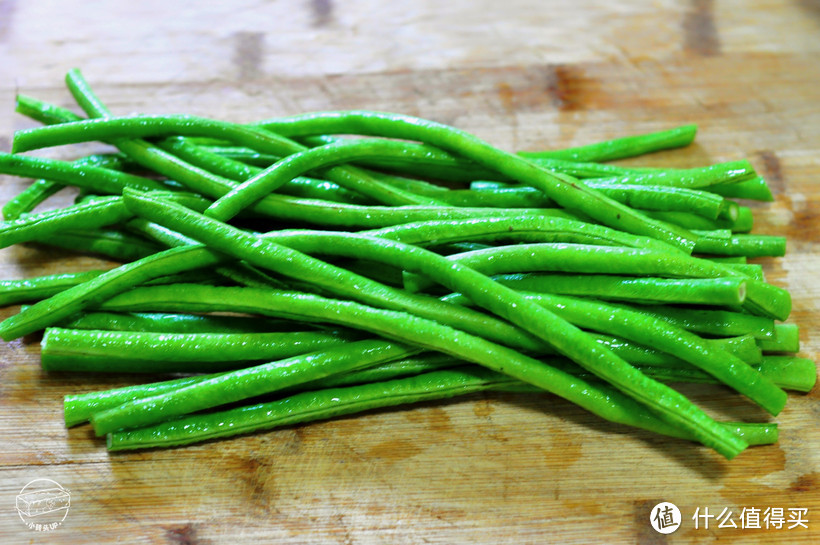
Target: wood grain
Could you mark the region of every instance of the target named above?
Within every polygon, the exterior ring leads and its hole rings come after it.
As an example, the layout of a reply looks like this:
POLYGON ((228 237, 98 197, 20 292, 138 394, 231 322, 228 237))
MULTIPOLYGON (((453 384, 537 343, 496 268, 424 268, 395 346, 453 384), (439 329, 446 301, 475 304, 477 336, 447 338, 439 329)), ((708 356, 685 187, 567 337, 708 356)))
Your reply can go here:
MULTIPOLYGON (((701 126, 695 146, 644 158, 642 164, 688 166, 747 157, 770 180, 776 202, 755 207, 756 232, 788 235, 788 256, 761 261, 770 281, 787 288, 795 299, 791 320, 801 325, 802 354, 816 360, 820 354, 818 211, 820 207, 820 9, 816 1, 562 2, 442 2, 387 3, 352 1, 70 3, 0 0, 0 149, 9 150, 12 132, 33 124, 12 112, 15 91, 74 107, 61 82, 67 68, 79 66, 114 112, 186 112, 242 121, 318 109, 365 108, 407 112, 454 124, 509 150, 569 145, 692 122, 701 126)), ((729 463, 696 446, 603 423, 553 396, 484 394, 457 401, 374 413, 181 449, 112 455, 84 428, 65 430, 61 420, 61 396, 127 384, 135 378, 46 374, 40 370, 37 337, 0 344, 0 543, 138 543, 142 544, 281 543, 709 543, 719 540, 767 543, 820 542, 820 394, 793 395, 780 417, 781 439, 776 445, 751 449, 729 463), (71 491, 71 507, 63 526, 43 536, 24 527, 13 507, 15 495, 33 478, 51 478, 71 491), (738 523, 741 508, 808 508, 809 529, 695 529, 691 516, 697 509, 732 510, 738 523), (679 505, 686 519, 681 530, 664 538, 648 522, 650 508, 663 499, 679 505)), ((12 278, 114 265, 94 258, 29 246, 0 249, 0 277, 12 278)), ((720 418, 763 419, 757 409, 721 387, 687 387, 684 391, 720 418)), ((0 201, 4 202, 28 182, 2 176, 0 201)), ((48 151, 71 158, 100 145, 48 151)), ((69 194, 54 197, 53 206, 71 200, 69 194)))

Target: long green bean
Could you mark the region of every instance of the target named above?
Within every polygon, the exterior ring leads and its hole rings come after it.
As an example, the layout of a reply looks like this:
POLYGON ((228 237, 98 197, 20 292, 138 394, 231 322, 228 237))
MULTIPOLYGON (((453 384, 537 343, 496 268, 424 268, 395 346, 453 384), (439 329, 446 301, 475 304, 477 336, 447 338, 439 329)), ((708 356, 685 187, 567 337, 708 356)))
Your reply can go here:
POLYGON ((527 157, 527 159, 543 168, 553 171, 560 172, 581 179, 608 177, 631 174, 637 172, 648 172, 662 170, 648 167, 626 167, 605 163, 574 161, 563 159, 536 157, 527 157))
MULTIPOLYGON (((653 316, 657 319, 667 321, 678 327, 700 334, 715 337, 727 337, 747 335, 752 336, 759 341, 775 339, 775 324, 773 319, 754 315, 744 312, 738 312, 720 309, 711 310, 662 305, 640 305, 631 307, 636 311, 653 316)), ((470 304, 469 299, 460 294, 449 294, 440 299, 457 304, 470 304)))
MULTIPOLYGON (((260 173, 262 169, 255 166, 246 164, 212 152, 208 149, 194 144, 184 137, 170 137, 157 143, 167 151, 194 165, 234 181, 244 181, 249 178, 260 173)), ((346 189, 332 182, 304 177, 296 177, 278 189, 280 193, 295 196, 322 199, 339 202, 366 204, 371 202, 360 194, 346 189)), ((274 163, 277 158, 272 158, 274 163)))
POLYGON ((767 256, 774 257, 781 257, 785 255, 786 247, 786 238, 781 236, 761 235, 742 234, 735 235, 728 239, 711 238, 707 236, 700 236, 695 246, 696 253, 730 256, 744 256, 750 258, 767 256))
POLYGON ((578 216, 569 213, 562 209, 551 208, 515 209, 427 206, 408 206, 396 207, 366 206, 292 197, 281 195, 269 195, 257 204, 253 211, 281 219, 312 223, 318 225, 349 228, 374 229, 414 222, 427 221, 465 220, 477 218, 496 217, 522 218, 527 217, 557 217, 578 220, 578 216))
MULTIPOLYGON (((788 295, 727 261, 687 258, 689 252, 734 256, 782 254, 783 239, 731 235, 730 231, 697 233, 655 220, 617 202, 571 176, 555 174, 453 128, 417 118, 373 112, 323 112, 246 126, 184 116, 140 116, 114 119, 76 71, 67 77, 73 93, 89 115, 108 119, 65 122, 75 114, 24 100, 21 108, 56 126, 17 133, 13 149, 97 139, 130 145, 137 160, 167 179, 150 188, 123 178, 80 183, 83 193, 123 193, 112 209, 124 203, 130 230, 153 233, 152 220, 167 233, 157 233, 163 244, 186 246, 150 255, 66 289, 0 323, 3 338, 59 322, 95 306, 109 310, 145 309, 246 312, 352 327, 393 340, 343 341, 319 366, 325 376, 361 365, 356 343, 371 343, 375 352, 400 342, 413 351, 431 349, 522 378, 616 421, 696 439, 731 458, 748 445, 676 392, 653 379, 706 381, 711 379, 673 357, 657 359, 664 369, 630 365, 627 351, 652 360, 654 351, 611 336, 584 332, 577 327, 623 335, 672 353, 672 338, 685 338, 684 360, 700 366, 776 415, 786 401, 778 381, 789 365, 763 365, 762 349, 786 351, 796 345, 796 331, 784 327, 779 339, 771 318, 785 319, 791 307, 788 295), (626 307, 548 294, 534 295, 515 290, 427 249, 507 240, 519 242, 529 240, 613 244, 622 251, 648 248, 712 279, 734 287, 725 305, 765 316, 769 323, 736 340, 705 340, 677 328, 699 311, 649 305, 650 315, 626 307), (477 191, 435 190, 425 182, 335 164, 393 154, 397 163, 419 151, 415 159, 440 158, 493 174, 488 180, 520 180, 531 189, 482 190, 521 196, 522 211, 500 210, 466 205, 482 204, 477 191), (493 314, 461 307, 426 296, 410 294, 368 278, 376 268, 430 278, 493 314), (259 215, 306 220, 313 223, 381 229, 363 233, 326 233, 296 230, 261 234, 241 230, 223 223, 247 207, 241 220, 259 221, 259 215), (333 192, 359 187, 363 196, 331 202, 268 194, 300 174, 326 168, 333 192), (241 284, 266 286, 259 290, 197 285, 149 288, 136 286, 201 268, 216 267, 239 257, 229 276, 241 284), (202 151, 185 136, 204 134, 271 156, 287 156, 262 171, 202 151), (216 200, 204 216, 167 199, 169 193, 142 194, 143 189, 180 189, 180 183, 216 200), (422 143, 379 139, 309 138, 319 133, 348 133, 418 141, 422 143), (451 224, 386 228, 405 219, 447 218, 451 224), (533 228, 512 222, 513 214, 527 213, 533 203, 541 225, 533 228), (536 361, 515 349, 548 354, 547 345, 571 358, 536 361), (628 236, 599 225, 567 228, 569 221, 545 220, 552 216, 628 229, 628 236), (364 276, 317 259, 315 255, 341 258, 338 264, 363 266, 364 276), (270 290, 270 286, 295 286, 321 295, 270 290), (217 294, 259 299, 222 304, 217 294), (467 228, 451 220, 468 218, 480 226, 467 228), (303 137, 313 151, 287 137, 303 137), (506 221, 514 230, 505 234, 497 228, 506 221), (398 207, 360 206, 381 201, 398 207), (545 207, 554 201, 566 208, 554 211, 545 207), (162 139, 150 142, 133 139, 135 135, 162 139), (342 296, 353 301, 328 300, 327 295, 342 296), (333 219, 310 215, 322 211, 333 219), (175 149, 180 158, 159 148, 175 149)), ((272 363, 263 371, 246 371, 194 381, 143 400, 95 411, 95 430, 101 434, 144 425, 267 392, 327 385, 310 381, 310 369, 300 379, 272 363)), ((748 209, 714 195, 696 210, 713 225, 740 231, 751 219, 748 209)), ((82 208, 106 202, 93 194, 77 209, 63 210, 63 219, 11 230, 16 237, 77 236, 63 228, 82 221, 82 208)), ((626 155, 663 148, 666 134, 601 143, 565 153, 626 155)), ((630 204, 661 208, 656 217, 675 218, 701 204, 642 201, 644 194, 613 186, 602 190, 630 204)), ((737 186, 729 195, 752 195, 768 188, 750 172, 731 173, 725 165, 715 165, 710 174, 720 183, 737 186)), ((637 180, 706 180, 710 173, 627 169, 619 173, 637 180)), ((10 209, 29 210, 63 182, 35 184, 10 209)), ((618 172, 578 164, 577 172, 618 172)), ((202 272, 195 281, 213 282, 213 273, 202 272)), ((50 350, 44 350, 46 367, 54 363, 50 350)), ((109 336, 108 331, 77 334, 109 336)), ((792 381, 805 387, 805 376, 792 381)), ((529 388, 508 384, 510 391, 529 388)), ((203 334, 212 339, 230 334, 203 334)))
POLYGON ((92 415, 91 422, 97 435, 102 435, 122 429, 137 428, 205 409, 278 391, 335 374, 364 368, 418 353, 421 349, 382 340, 362 340, 248 368, 231 371, 146 398, 133 400, 92 415))
POLYGON ((768 185, 762 177, 757 176, 734 184, 717 185, 707 188, 709 191, 722 196, 768 202, 773 202, 774 198, 768 185))
MULTIPOLYGON (((572 376, 549 367, 520 353, 428 320, 398 312, 378 309, 347 301, 340 301, 302 294, 290 294, 239 288, 222 288, 203 286, 186 286, 185 289, 161 287, 138 288, 111 298, 100 306, 103 310, 120 311, 171 311, 182 310, 189 312, 228 310, 335 323, 363 329, 376 334, 447 353, 515 377, 562 396, 610 420, 621 421, 625 418, 633 425, 658 429, 658 421, 633 400, 620 394, 601 396, 598 389, 579 387, 572 376), (624 404, 615 410, 609 403, 615 398, 624 404), (627 404, 636 411, 624 410, 627 404), (640 422, 634 422, 637 415, 640 422)), ((716 450, 730 456, 738 448, 743 448, 742 442, 705 416, 694 416, 697 420, 706 419, 688 431, 702 441, 716 445, 716 450)), ((699 415, 700 411, 675 392, 663 392, 662 406, 673 400, 678 410, 699 415)), ((655 388, 655 383, 649 381, 642 393, 655 388)), ((661 409, 661 414, 668 415, 666 409, 661 409)))
MULTIPOLYGON (((64 184, 44 179, 38 179, 21 192, 8 201, 2 208, 3 216, 6 221, 17 219, 23 214, 30 212, 41 203, 65 187, 64 184)), ((123 164, 120 158, 109 155, 96 154, 73 161, 78 165, 88 165, 110 169, 119 170, 123 164)))
MULTIPOLYGON (((514 291, 503 287, 473 270, 454 267, 452 261, 416 247, 370 237, 349 234, 341 236, 314 237, 314 251, 339 253, 345 251, 360 254, 414 271, 423 271, 445 283, 448 288, 462 292, 479 305, 551 344, 560 352, 574 359, 594 373, 602 372, 595 363, 584 359, 587 355, 582 347, 589 339, 581 334, 576 337, 574 328, 567 330, 567 339, 574 338, 570 347, 564 338, 556 339, 554 331, 547 335, 541 328, 551 324, 555 330, 566 329, 569 324, 556 319, 552 312, 542 314, 514 291)), ((359 278, 348 278, 339 270, 332 271, 322 270, 322 262, 313 261, 298 253, 291 254, 274 245, 265 247, 260 239, 172 204, 165 204, 132 191, 126 194, 126 201, 131 203, 135 212, 204 241, 208 244, 258 265, 292 276, 298 270, 297 277, 307 277, 331 292, 370 304, 404 310, 408 307, 395 304, 402 295, 394 292, 387 301, 383 295, 389 288, 371 288, 359 278), (342 283, 356 286, 353 290, 340 287, 342 283), (303 267, 294 267, 298 260, 306 261, 303 267), (285 265, 275 253, 284 253, 285 265), (322 275, 328 280, 319 280, 322 275)), ((765 391, 768 385, 758 377, 754 381, 751 376, 740 378, 747 369, 734 367, 733 363, 714 373, 771 411, 778 412, 786 401, 781 391, 765 391), (759 392, 761 399, 755 399, 759 392)), ((718 358, 709 358, 708 361, 690 362, 696 365, 721 365, 718 358)), ((613 366, 624 362, 617 358, 613 366)), ((690 340, 696 346, 696 341, 693 336, 690 340)))
MULTIPOLYGON (((420 355, 349 372, 336 374, 281 390, 290 394, 295 392, 370 383, 417 375, 448 368, 462 368, 464 362, 443 354, 425 353, 420 355)), ((94 413, 119 406, 130 401, 152 397, 193 384, 208 380, 215 375, 196 376, 75 395, 67 395, 64 399, 64 415, 67 426, 73 426, 89 420, 94 413)), ((810 391, 816 379, 813 362, 801 358, 781 357, 767 357, 754 367, 781 387, 803 392, 810 391)), ((716 383, 715 379, 704 373, 686 365, 679 367, 640 367, 642 371, 665 382, 691 382, 716 383)), ((591 378, 570 361, 563 362, 557 358, 550 358, 547 363, 577 376, 591 378)), ((521 382, 521 390, 532 387, 521 382)))
MULTIPOLYGON (((89 281, 107 271, 101 270, 91 270, 75 273, 65 273, 13 280, 0 280, 0 306, 22 303, 21 309, 25 310, 31 306, 24 303, 39 301, 51 297, 68 289, 89 281)), ((163 276, 147 281, 144 285, 159 285, 173 283, 199 283, 211 278, 211 275, 193 272, 163 276)), ((102 324, 103 317, 85 319, 87 315, 79 315, 65 321, 61 325, 68 328, 91 329, 119 329, 114 326, 91 326, 92 323, 102 324), (75 323, 79 325, 66 325, 75 323)), ((135 326, 130 330, 139 331, 144 329, 135 326)))
POLYGON ((349 333, 305 331, 262 333, 206 333, 130 332, 47 328, 41 343, 41 363, 44 370, 51 371, 122 372, 154 373, 159 372, 210 372, 237 367, 240 362, 274 360, 299 355, 345 343, 357 338, 349 333))
POLYGON ((687 146, 693 141, 697 131, 697 125, 691 124, 660 131, 618 138, 591 144, 557 150, 552 150, 529 152, 522 151, 518 154, 524 157, 538 158, 542 157, 563 159, 577 161, 594 161, 599 162, 632 157, 662 150, 687 146))
MULTIPOLYGON (((344 388, 334 388, 297 394, 281 400, 223 411, 207 416, 192 416, 146 428, 108 434, 107 439, 108 450, 113 450, 174 446, 316 420, 325 419, 366 410, 452 397, 497 388, 518 387, 517 383, 502 375, 477 368, 461 368, 456 370, 443 370, 411 377, 344 388)), ((777 436, 776 426, 772 424, 721 423, 720 426, 748 443, 761 444, 773 442, 777 436)), ((618 396, 609 397, 607 388, 575 377, 575 390, 583 390, 605 410, 618 411, 618 396)), ((692 439, 686 433, 672 427, 667 427, 662 430, 668 435, 692 439)))
MULTIPOLYGON (((399 157, 364 159, 356 163, 381 170, 388 170, 450 182, 472 182, 476 180, 498 179, 496 181, 508 181, 506 177, 466 159, 450 154, 442 150, 436 150, 423 158, 417 157, 411 160, 404 160, 399 157)), ((626 168, 609 164, 570 161, 558 159, 530 158, 531 162, 549 170, 563 173, 579 178, 606 177, 629 174, 640 171, 651 171, 660 169, 636 168, 626 168)), ((216 154, 255 166, 265 168, 277 161, 279 157, 262 154, 254 150, 220 143, 199 141, 194 138, 195 143, 216 154)), ((323 145, 333 141, 337 138, 320 138, 317 145, 323 145)), ((408 142, 409 146, 420 145, 408 142)), ((302 142, 308 142, 303 137, 302 142)))
POLYGON ((35 301, 46 298, 61 292, 68 288, 97 277, 105 271, 99 270, 91 270, 82 272, 68 273, 62 273, 17 280, 0 280, 0 306, 4 306, 22 302, 35 301))
MULTIPOLYGON (((202 241, 210 247, 300 281, 307 281, 330 293, 387 308, 412 312, 506 344, 514 340, 520 346, 538 346, 537 333, 522 336, 522 332, 497 320, 488 320, 486 315, 478 313, 471 315, 453 313, 453 306, 428 298, 421 298, 383 285, 341 268, 332 266, 265 238, 258 237, 169 202, 160 200, 144 194, 130 192, 125 195, 130 200, 133 211, 145 218, 202 241)), ((383 252, 383 259, 392 259, 394 263, 403 263, 408 259, 421 264, 426 257, 438 266, 439 274, 452 278, 469 275, 471 280, 460 279, 459 283, 471 283, 471 290, 482 286, 490 290, 500 289, 497 285, 484 276, 458 270, 434 253, 420 248, 383 239, 349 233, 315 232, 309 237, 301 236, 287 240, 286 244, 319 253, 331 252, 349 257, 360 257, 361 244, 372 252, 383 252)), ((484 300, 507 319, 510 303, 485 296, 484 300)), ((530 322, 529 327, 533 328, 532 321, 522 317, 519 321, 530 322)), ((529 310, 541 312, 533 306, 529 310)), ((513 291, 501 288, 507 294, 513 291)))
POLYGON ((161 250, 160 247, 142 238, 119 231, 110 229, 99 229, 95 230, 82 230, 60 231, 51 233, 46 236, 37 238, 37 242, 44 244, 74 251, 101 255, 122 262, 133 261, 148 256, 161 250))
MULTIPOLYGON (((487 248, 448 256, 448 259, 466 264, 487 274, 534 271, 553 271, 579 273, 612 273, 699 278, 744 277, 747 285, 746 306, 759 313, 782 319, 788 316, 790 309, 790 299, 787 292, 758 280, 754 274, 760 266, 723 264, 682 255, 669 254, 663 251, 620 248, 579 244, 541 243, 487 248), (737 267, 752 267, 748 271, 737 267)), ((414 291, 429 287, 431 282, 416 275, 406 274, 405 286, 414 291)))
MULTIPOLYGON (((531 155, 520 151, 522 156, 544 168, 579 178, 603 178, 595 181, 602 185, 610 183, 662 185, 672 187, 704 187, 712 185, 742 182, 756 175, 753 166, 747 161, 736 161, 690 169, 627 168, 598 163, 580 162, 531 155)), ((469 182, 489 179, 503 182, 505 177, 477 165, 476 163, 429 146, 407 143, 407 149, 413 152, 410 157, 392 156, 359 159, 357 163, 383 169, 449 181, 469 182)), ((321 137, 306 137, 301 140, 313 146, 325 145, 341 140, 326 135, 321 137)), ((275 162, 275 158, 267 157, 265 162, 259 165, 266 167, 275 162)), ((222 153, 232 153, 230 149, 221 148, 222 153)), ((260 160, 259 156, 249 156, 253 160, 260 160)), ((241 150, 232 152, 241 157, 241 150)), ((248 149, 243 154, 248 157, 248 149)), ((594 180, 586 180, 587 185, 594 180)))
MULTIPOLYGON (((33 182, 29 187, 6 203, 3 207, 3 214, 5 221, 16 219, 22 214, 29 212, 46 199, 63 188, 64 184, 44 179, 33 182)), ((17 94, 16 111, 33 119, 45 124, 54 124, 81 120, 81 117, 66 109, 23 95, 17 94)), ((97 154, 74 161, 75 164, 82 165, 102 166, 119 170, 120 164, 119 160, 103 155, 97 154)))
MULTIPOLYGON (((449 261, 462 264, 489 275, 520 272, 546 271, 555 272, 627 274, 654 276, 713 278, 730 276, 746 278, 746 297, 744 307, 757 313, 782 320, 787 318, 791 310, 791 300, 788 291, 749 277, 728 266, 680 254, 673 254, 657 250, 577 244, 542 243, 497 247, 448 256, 449 261)), ((427 285, 417 276, 408 276, 405 284, 408 289, 416 290, 427 285)))
POLYGON ((256 125, 282 134, 291 135, 325 134, 337 132, 367 134, 420 141, 463 156, 520 182, 537 188, 565 208, 578 211, 606 225, 637 234, 651 236, 690 251, 695 238, 688 232, 650 221, 644 216, 589 190, 574 178, 549 172, 518 156, 502 151, 463 131, 438 123, 414 117, 365 111, 349 111, 345 112, 317 112, 310 114, 261 122, 256 125))
MULTIPOLYGON (((182 178, 198 184, 203 176, 219 182, 219 177, 197 168, 146 142, 137 139, 149 136, 205 135, 228 139, 258 150, 275 155, 286 155, 304 150, 303 146, 294 141, 272 133, 230 123, 191 116, 138 116, 130 118, 136 122, 125 121, 125 130, 117 132, 119 122, 110 116, 108 109, 94 93, 80 72, 76 69, 69 71, 66 77, 67 86, 83 109, 96 119, 74 123, 88 123, 96 127, 103 127, 103 135, 92 139, 119 139, 117 146, 126 146, 126 154, 139 163, 184 182, 182 178)), ((428 199, 416 196, 381 183, 357 169, 350 167, 329 168, 325 175, 332 181, 373 198, 378 202, 391 205, 414 204, 438 204, 428 199)), ((71 133, 71 122, 44 128, 71 133)))
POLYGON ((116 195, 121 193, 124 187, 129 186, 142 189, 151 190, 155 189, 159 190, 168 189, 166 185, 150 179, 105 168, 91 164, 79 164, 53 159, 15 154, 0 153, 0 173, 33 178, 46 178, 54 181, 89 189, 99 193, 116 195))
MULTIPOLYGON (((227 221, 252 204, 295 178, 312 170, 326 167, 337 164, 350 162, 362 157, 379 157, 396 155, 407 156, 407 148, 403 142, 377 139, 355 139, 341 141, 296 153, 285 157, 270 167, 260 172, 239 185, 217 200, 207 211, 208 215, 227 221)), ((439 202, 433 198, 434 202, 439 202)))
MULTIPOLYGON (((121 196, 106 196, 93 198, 77 204, 36 214, 25 214, 15 220, 0 222, 0 248, 23 242, 47 239, 68 231, 82 231, 116 224, 132 216, 124 206, 121 196)), ((202 210, 207 204, 197 197, 180 192, 162 192, 161 194, 197 209, 202 210)))
POLYGON ((680 327, 694 332, 712 336, 730 336, 750 334, 759 339, 770 339, 774 337, 775 327, 774 321, 770 318, 754 315, 744 312, 717 309, 711 310, 661 305, 643 306, 636 309, 643 313, 668 321, 680 327))
MULTIPOLYGON (((622 184, 601 184, 593 180, 585 180, 586 185, 612 199, 632 207, 645 210, 677 211, 690 212, 715 220, 725 208, 730 206, 725 199, 712 193, 672 187, 622 184)), ((409 190, 432 196, 452 206, 515 208, 551 207, 556 205, 540 191, 530 187, 520 187, 481 181, 472 183, 470 189, 459 189, 447 190, 437 186, 416 186, 396 177, 390 177, 387 183, 396 183, 409 190)))
POLYGON ((670 353, 703 370, 752 399, 768 410, 777 412, 785 405, 786 399, 785 393, 741 360, 723 351, 713 349, 698 337, 682 328, 678 328, 667 322, 623 306, 578 298, 541 293, 537 294, 527 293, 527 297, 581 328, 616 335, 670 353))
POLYGON ((253 212, 285 221, 307 222, 315 225, 339 227, 351 229, 373 229, 420 221, 434 221, 491 217, 510 217, 514 218, 533 217, 558 217, 570 219, 584 219, 563 209, 556 208, 502 209, 489 207, 477 208, 472 207, 412 206, 389 207, 381 206, 369 206, 295 197, 284 195, 268 195, 251 208, 253 212))
POLYGON ((60 327, 71 329, 172 333, 254 333, 288 331, 296 331, 298 327, 285 320, 264 319, 247 316, 225 316, 161 313, 126 313, 92 312, 83 313, 61 323, 60 327))
POLYGON ((58 183, 43 179, 36 180, 25 189, 16 195, 4 205, 2 209, 3 219, 7 221, 18 219, 20 215, 30 212, 38 205, 65 187, 63 184, 58 183))
POLYGON ((27 95, 18 93, 16 96, 16 102, 15 111, 30 118, 47 125, 57 124, 72 121, 78 121, 82 119, 79 115, 67 109, 48 103, 27 95))
MULTIPOLYGON (((41 302, 0 324, 0 333, 11 336, 23 335, 57 323, 100 298, 107 297, 131 286, 159 276, 218 264, 226 258, 200 246, 181 249, 176 253, 164 252, 129 265, 110 271, 93 282, 67 290, 51 299, 41 302)), ((468 314, 447 304, 430 305, 438 302, 426 299, 424 306, 418 307, 421 301, 403 297, 404 302, 417 310, 427 311, 429 316, 483 335, 489 338, 531 350, 541 346, 534 338, 502 322, 478 313, 468 314)), ((359 277, 348 285, 354 286, 362 283, 366 279, 359 277)))
MULTIPOLYGON (((388 136, 418 140, 460 153, 476 161, 544 191, 551 198, 566 208, 579 210, 606 225, 638 234, 653 236, 688 251, 692 249, 696 237, 687 231, 654 221, 587 188, 579 181, 546 171, 521 158, 497 149, 471 135, 443 125, 410 117, 369 112, 330 112, 299 118, 303 126, 309 121, 327 128, 335 123, 343 129, 352 127, 383 133, 388 136)), ((134 137, 203 134, 232 139, 249 147, 277 154, 283 153, 282 139, 267 131, 251 129, 227 123, 188 116, 137 116, 131 117, 88 120, 19 131, 15 135, 12 148, 16 152, 42 147, 99 139, 103 140, 125 136, 134 137)), ((277 130, 292 127, 293 119, 259 125, 277 130)), ((284 153, 289 153, 293 148, 289 147, 284 153)), ((341 184, 342 180, 329 178, 341 184)))
MULTIPOLYGON (((695 369, 697 368, 676 355, 666 351, 660 347, 650 347, 628 339, 610 334, 590 333, 596 340, 630 363, 636 365, 643 365, 657 367, 678 367, 695 369)), ((726 352, 749 364, 757 364, 761 362, 763 356, 761 348, 754 337, 750 333, 734 337, 710 338, 700 338, 698 342, 703 343, 711 350, 721 352, 726 352)), ((466 302, 457 301, 461 304, 469 304, 468 300, 466 302)))
POLYGON ((736 216, 731 218, 721 215, 715 220, 711 220, 698 215, 685 212, 671 211, 657 211, 647 210, 645 213, 649 216, 659 220, 675 224, 693 230, 702 230, 729 229, 736 233, 746 233, 752 230, 753 222, 753 216, 750 208, 745 206, 740 206, 736 208, 736 216))
POLYGON ((692 304, 716 306, 740 306, 745 299, 745 280, 737 277, 709 278, 686 278, 678 279, 590 274, 582 275, 558 274, 506 274, 494 277, 495 280, 515 289, 524 291, 552 293, 562 295, 587 296, 605 300, 616 300, 652 304, 657 303, 692 304))
MULTIPOLYGON (((440 245, 453 242, 493 242, 500 241, 533 242, 559 241, 580 243, 598 240, 598 244, 642 248, 653 248, 675 252, 674 248, 651 238, 633 235, 598 225, 560 217, 491 217, 480 218, 411 222, 362 232, 362 234, 393 240, 407 244, 426 246, 431 244, 440 245)), ((285 240, 298 235, 298 231, 280 231, 265 235, 266 238, 285 240)))
POLYGON ((756 176, 756 171, 749 161, 741 160, 697 168, 680 170, 667 170, 643 172, 637 172, 609 177, 586 180, 590 182, 594 180, 597 184, 622 184, 660 186, 694 189, 704 189, 709 191, 722 190, 726 187, 745 183, 756 176))
POLYGON ((27 214, 15 220, 0 222, 0 247, 6 247, 19 243, 35 240, 62 231, 76 229, 101 227, 119 223, 131 215, 124 205, 121 197, 112 196, 92 202, 75 205, 60 209, 34 214, 27 214))
POLYGON ((92 304, 148 280, 162 276, 214 265, 220 261, 220 257, 199 247, 183 247, 170 249, 121 266, 106 272, 88 281, 65 290, 47 299, 43 300, 0 322, 0 335, 6 341, 29 334, 60 322, 92 304))

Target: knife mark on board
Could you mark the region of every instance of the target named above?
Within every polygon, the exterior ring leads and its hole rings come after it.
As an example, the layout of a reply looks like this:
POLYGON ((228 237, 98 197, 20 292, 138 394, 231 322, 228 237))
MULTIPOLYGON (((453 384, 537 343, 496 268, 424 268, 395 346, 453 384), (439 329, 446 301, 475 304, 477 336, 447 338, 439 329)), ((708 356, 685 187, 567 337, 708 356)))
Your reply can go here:
POLYGON ((238 79, 243 80, 257 79, 261 74, 263 67, 263 58, 264 42, 265 36, 263 32, 250 32, 242 31, 233 34, 233 63, 236 67, 238 72, 238 79))
POLYGON ((684 49, 689 52, 701 56, 718 56, 721 52, 721 45, 714 17, 714 0, 692 0, 683 21, 684 43, 684 49))

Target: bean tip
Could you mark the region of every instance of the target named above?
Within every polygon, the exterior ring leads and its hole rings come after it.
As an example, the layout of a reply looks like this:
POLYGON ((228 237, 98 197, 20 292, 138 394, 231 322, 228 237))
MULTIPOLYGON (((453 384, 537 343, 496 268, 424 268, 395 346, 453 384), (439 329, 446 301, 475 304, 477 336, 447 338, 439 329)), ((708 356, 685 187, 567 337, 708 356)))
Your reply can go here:
POLYGON ((780 388, 775 386, 774 389, 774 393, 766 398, 761 405, 763 408, 773 416, 777 416, 785 407, 788 396, 786 392, 780 388))
POLYGON ((741 305, 745 302, 747 294, 747 285, 744 279, 738 283, 737 300, 737 305, 741 305))
POLYGON ((94 432, 97 437, 101 437, 110 434, 113 430, 107 429, 107 422, 103 415, 102 419, 101 416, 108 411, 102 411, 97 413, 92 414, 89 419, 94 432))
POLYGON ((128 210, 133 213, 133 207, 134 203, 142 200, 146 197, 146 192, 132 187, 124 187, 122 193, 123 203, 128 210))

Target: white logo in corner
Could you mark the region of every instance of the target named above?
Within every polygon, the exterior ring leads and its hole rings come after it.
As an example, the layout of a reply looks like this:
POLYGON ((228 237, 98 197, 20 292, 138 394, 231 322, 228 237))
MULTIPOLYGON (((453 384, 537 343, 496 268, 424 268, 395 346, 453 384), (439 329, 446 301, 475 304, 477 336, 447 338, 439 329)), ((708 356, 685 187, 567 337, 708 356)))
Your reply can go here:
POLYGON ((44 532, 52 531, 61 526, 68 513, 70 505, 70 496, 69 491, 53 480, 47 479, 36 479, 26 484, 16 497, 16 507, 19 515, 24 524, 32 530, 44 532))
POLYGON ((681 513, 677 506, 669 502, 662 502, 653 507, 650 517, 650 522, 653 528, 658 532, 662 534, 669 534, 677 530, 682 522, 681 513))

